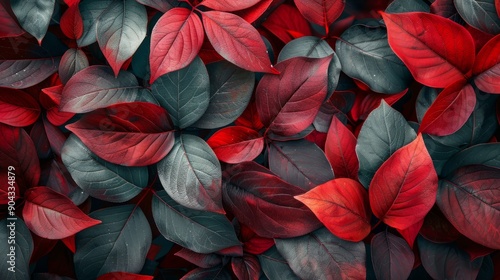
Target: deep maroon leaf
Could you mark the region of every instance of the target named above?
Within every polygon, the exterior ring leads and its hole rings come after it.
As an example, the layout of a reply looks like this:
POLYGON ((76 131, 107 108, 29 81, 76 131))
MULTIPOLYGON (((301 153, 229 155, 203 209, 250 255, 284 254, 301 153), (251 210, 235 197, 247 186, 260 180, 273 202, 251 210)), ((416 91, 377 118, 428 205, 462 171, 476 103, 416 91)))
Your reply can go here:
POLYGON ((230 62, 242 68, 250 71, 271 73, 275 74, 280 73, 271 64, 266 47, 259 34, 255 28, 247 22, 238 16, 229 13, 216 11, 208 11, 202 13, 202 18, 205 31, 210 42, 216 51, 223 57, 230 62))
POLYGON ((333 117, 328 132, 325 145, 325 154, 333 169, 336 178, 350 178, 356 180, 358 179, 359 164, 355 149, 357 140, 353 134, 337 117, 333 117))
POLYGON ((500 194, 500 173, 498 169, 484 166, 467 166, 458 169, 452 175, 441 181, 438 191, 436 203, 446 217, 458 231, 470 239, 484 246, 495 249, 500 249, 500 209, 498 209, 500 194))
POLYGON ((339 178, 327 182, 318 186, 304 194, 294 197, 311 209, 322 223, 336 236, 349 241, 357 242, 362 240, 367 237, 371 230, 370 220, 371 214, 369 208, 368 197, 368 193, 360 183, 351 179, 345 178, 339 178))
POLYGON ((109 272, 98 277, 97 280, 153 280, 153 276, 147 275, 142 275, 133 273, 123 272, 109 272))
POLYGON ((160 76, 164 74, 184 68, 191 63, 198 53, 201 48, 204 39, 203 28, 201 21, 197 15, 188 9, 180 8, 173 8, 165 13, 158 21, 152 31, 151 38, 151 50, 149 58, 151 69, 151 74, 150 83, 152 83, 160 76))
POLYGON ((59 70, 58 72, 63 83, 66 84, 72 76, 73 76, 78 72, 88 67, 89 66, 89 62, 84 52, 80 49, 68 49, 62 57, 59 66, 59 70))
POLYGON ((493 93, 500 94, 500 82, 498 81, 500 76, 500 35, 496 35, 493 39, 489 40, 487 44, 483 46, 476 59, 473 70, 474 80, 474 84, 481 90, 489 93, 493 93))
POLYGON ((172 132, 172 124, 166 111, 162 108, 154 104, 142 102, 136 102, 132 103, 121 103, 103 109, 99 109, 87 114, 76 122, 65 127, 76 134, 90 150, 103 159, 113 163, 131 166, 143 166, 153 164, 159 161, 167 155, 174 143, 174 136, 172 132))
POLYGON ((5 88, 0 88, 0 122, 11 126, 20 127, 31 125, 37 120, 40 113, 40 107, 35 99, 30 95, 20 90, 5 88))
POLYGON ((121 71, 116 78, 114 75, 112 69, 106 66, 94 65, 84 69, 71 78, 64 87, 59 107, 63 112, 84 113, 109 106, 119 103, 141 101, 156 103, 149 92, 143 88, 139 86, 137 79, 131 72, 121 71))
POLYGON ((430 7, 430 11, 434 14, 439 15, 443 17, 448 18, 456 22, 461 23, 463 22, 463 20, 460 15, 459 15, 454 3, 454 0, 437 0, 432 3, 430 7))
POLYGON ((102 52, 113 70, 116 77, 121 67, 135 52, 139 47, 146 35, 147 27, 147 17, 146 8, 134 0, 123 0, 119 1, 113 1, 102 13, 98 19, 96 24, 97 40, 102 52))
POLYGON ((476 96, 473 87, 469 84, 464 84, 464 82, 458 82, 447 87, 442 91, 427 110, 420 124, 419 132, 440 136, 444 136, 449 135, 459 130, 466 122, 473 111, 476 104, 476 96))
POLYGON ((324 152, 315 144, 306 140, 296 140, 298 141, 276 142, 270 142, 268 150, 268 154, 269 167, 271 171, 287 182, 303 189, 307 191, 334 178, 334 174, 324 152))
POLYGON ((55 4, 55 0, 11 0, 10 3, 13 11, 16 16, 18 21, 24 30, 36 38, 40 44, 45 36, 53 13, 55 4))
POLYGON ((290 34, 290 30, 303 36, 312 35, 308 22, 306 20, 300 13, 296 7, 284 4, 278 6, 274 12, 263 22, 263 26, 286 44, 287 43, 296 38, 290 34))
POLYGON ((382 13, 386 25, 388 30, 388 38, 390 46, 393 50, 406 65, 416 80, 424 85, 432 87, 443 88, 453 83, 466 80, 473 65, 474 61, 474 43, 471 36, 464 27, 448 19, 436 15, 419 12, 411 12, 413 13, 391 14, 382 13), (422 63, 424 58, 426 63, 422 63))
POLYGON ((222 206, 221 179, 221 166, 216 156, 208 144, 202 139, 196 136, 187 134, 183 134, 175 139, 175 143, 170 152, 165 158, 158 163, 158 175, 163 187, 171 198, 181 205, 197 210, 201 210, 224 214, 225 212, 222 206))
POLYGON ((267 131, 272 132, 278 135, 289 136, 299 133, 308 127, 313 121, 319 109, 327 94, 327 71, 331 56, 323 58, 315 59, 299 57, 286 60, 277 64, 275 68, 281 72, 279 75, 265 75, 260 82, 256 91, 256 102, 258 112, 263 124, 267 127, 267 131))
POLYGON ((262 237, 275 238, 288 238, 303 235, 313 231, 319 227, 320 223, 309 209, 300 202, 294 199, 294 196, 305 193, 303 189, 287 183, 276 176, 269 173, 248 169, 245 171, 236 173, 229 178, 225 179, 223 186, 223 194, 224 204, 235 216, 241 223, 246 225, 262 237), (291 220, 289 217, 295 217, 291 220))
POLYGON ((344 9, 345 5, 345 1, 343 0, 294 0, 294 2, 301 13, 307 20, 311 22, 319 25, 325 27, 328 31, 328 27, 340 16, 344 9))
POLYGON ((83 22, 80 11, 78 5, 72 5, 67 9, 61 17, 60 22, 61 31, 65 34, 64 35, 70 39, 74 39, 74 40, 78 39, 82 36, 83 32, 83 22))
POLYGON ((0 1, 0 26, 3 26, 0 30, 0 38, 5 37, 13 37, 18 36, 24 33, 24 30, 21 29, 15 19, 15 17, 11 12, 10 8, 10 4, 8 0, 4 0, 0 1))
POLYGON ((245 280, 258 280, 260 275, 261 267, 259 262, 256 256, 248 254, 246 254, 242 257, 233 257, 231 260, 231 266, 234 272, 238 279, 245 280))
POLYGON ((386 231, 377 234, 372 238, 371 245, 371 257, 373 264, 373 266, 377 279, 408 279, 413 267, 415 257, 413 252, 404 239, 401 238, 386 231))
POLYGON ((288 262, 293 271, 302 279, 316 279, 320 280, 327 279, 366 279, 366 269, 365 262, 366 256, 365 245, 361 242, 354 243, 340 239, 332 234, 324 227, 307 235, 288 239, 276 239, 276 246, 278 250, 288 262))
POLYGON ((224 0, 204 0, 199 4, 204 6, 215 10, 222 11, 235 11, 245 9, 250 7, 258 3, 261 0, 242 0, 238 1, 224 0))
POLYGON ((47 187, 35 187, 29 189, 25 194, 26 202, 23 209, 23 217, 26 224, 30 230, 39 236, 50 239, 61 239, 75 234, 85 229, 101 223, 101 221, 91 218, 85 214, 67 197, 54 191, 47 187))
POLYGON ((262 151, 264 147, 264 138, 257 132, 249 128, 242 126, 233 126, 231 127, 227 127, 219 130, 215 133, 207 140, 207 144, 211 147, 219 160, 225 162, 234 164, 255 159, 262 151))
POLYGON ((500 20, 496 11, 495 4, 495 0, 454 0, 455 7, 460 15, 467 23, 476 28, 484 32, 492 34, 496 34, 500 33, 500 20))
POLYGON ((380 167, 375 174, 369 186, 369 193, 370 205, 375 216, 391 227, 399 229, 404 229, 422 220, 434 204, 438 185, 438 178, 431 159, 428 153, 421 134, 414 141, 398 150, 385 162, 380 167))
POLYGON ((447 219, 437 206, 434 206, 424 219, 424 223, 421 228, 420 234, 428 240, 433 242, 440 243, 444 243, 456 241, 461 235, 447 219))

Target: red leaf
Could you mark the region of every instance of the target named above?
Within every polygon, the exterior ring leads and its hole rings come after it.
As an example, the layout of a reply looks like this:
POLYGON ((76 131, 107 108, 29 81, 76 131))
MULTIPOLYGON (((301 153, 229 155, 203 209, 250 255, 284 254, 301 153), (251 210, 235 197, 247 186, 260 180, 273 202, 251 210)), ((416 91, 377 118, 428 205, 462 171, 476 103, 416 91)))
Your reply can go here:
POLYGON ((286 60, 277 64, 275 68, 281 72, 279 75, 265 75, 258 84, 256 91, 256 103, 258 112, 263 124, 267 127, 267 131, 273 132, 278 135, 289 136, 299 133, 308 127, 314 120, 319 109, 327 94, 327 72, 331 56, 318 59, 299 57, 286 60))
POLYGON ((231 266, 234 272, 238 279, 243 280, 258 280, 260 275, 261 267, 260 263, 256 256, 248 254, 246 254, 242 257, 235 257, 231 259, 231 266))
POLYGON ((252 98, 252 99, 248 105, 243 113, 234 121, 235 125, 240 126, 244 126, 252 129, 256 131, 258 131, 264 127, 262 123, 258 114, 256 103, 254 98, 252 98))
POLYGON ((244 251, 251 254, 258 255, 263 253, 269 249, 274 245, 274 240, 269 238, 265 238, 258 235, 252 230, 247 226, 243 224, 239 224, 240 228, 240 238, 243 243, 243 247, 244 251))
POLYGON ((151 280, 155 277, 148 275, 142 275, 126 272, 109 272, 98 277, 97 280, 151 280))
POLYGON ((151 84, 161 75, 184 68, 192 62, 200 50, 204 40, 203 27, 199 17, 194 13, 188 9, 182 8, 173 8, 165 13, 158 21, 154 27, 151 34, 151 50, 149 58, 151 67, 151 77, 150 82, 151 84))
POLYGON ((61 29, 65 36, 69 38, 74 40, 78 39, 82 36, 83 32, 83 22, 78 5, 72 5, 67 9, 61 17, 60 21, 60 25, 61 29))
POLYGON ((446 18, 428 13, 416 12, 409 13, 390 14, 382 13, 383 18, 387 27, 389 44, 393 50, 409 69, 415 79, 419 82, 430 87, 443 88, 455 82, 467 80, 469 73, 473 66, 475 49, 472 37, 464 27, 446 18))
POLYGON ((366 119, 370 112, 372 111, 380 105, 381 100, 384 100, 387 104, 391 106, 402 98, 409 91, 406 89, 400 93, 391 95, 372 92, 362 92, 358 91, 356 94, 356 100, 350 112, 352 118, 356 121, 361 119, 362 120, 366 119))
POLYGON ((277 74, 279 73, 271 64, 264 42, 255 28, 243 19, 236 15, 224 12, 214 11, 202 12, 203 25, 208 38, 215 50, 223 57, 230 62, 246 70, 257 72, 263 72, 277 74))
POLYGON ((398 229, 398 231, 401 235, 404 238, 411 248, 413 248, 415 240, 418 235, 421 228, 424 222, 424 220, 422 220, 418 222, 405 229, 398 229))
POLYGON ((75 234, 85 229, 101 223, 101 221, 93 219, 85 214, 67 197, 54 191, 47 187, 34 187, 26 191, 25 196, 26 201, 23 210, 23 217, 28 228, 36 234, 42 237, 50 239, 61 239, 75 234))
POLYGON ((345 5, 345 0, 294 0, 295 3, 298 9, 301 13, 307 20, 311 22, 319 25, 325 28, 327 35, 329 26, 341 15, 344 9, 345 5))
POLYGON ((40 113, 40 107, 35 99, 30 95, 20 90, 14 89, 4 88, 0 88, 0 122, 13 126, 20 127, 28 126, 34 123, 37 119, 40 113))
POLYGON ((0 3, 0 38, 7 37, 13 37, 18 36, 24 33, 23 29, 19 26, 10 8, 10 1, 2 0, 0 3))
POLYGON ((242 10, 250 7, 257 4, 260 0, 241 0, 237 1, 229 0, 205 0, 198 4, 215 10, 222 11, 229 11, 227 12, 233 11, 242 10))
POLYGON ((435 201, 437 190, 437 175, 431 158, 426 148, 421 134, 419 134, 416 139, 398 150, 377 170, 369 186, 369 194, 370 204, 374 215, 388 225, 397 229, 405 229, 422 220, 432 207, 435 201))
POLYGON ((268 30, 285 43, 287 43, 296 38, 291 35, 289 31, 294 31, 294 33, 298 33, 304 36, 310 35, 312 34, 308 23, 306 20, 295 7, 286 4, 282 4, 264 21, 262 25, 268 30))
POLYGON ((120 103, 103 109, 99 109, 87 114, 76 122, 65 127, 76 134, 90 150, 103 159, 113 163, 131 166, 144 166, 153 164, 159 161, 167 155, 174 143, 173 126, 167 112, 162 108, 154 104, 143 102, 135 102, 131 103, 120 103))
POLYGON ((48 110, 47 113, 47 118, 49 122, 56 126, 62 125, 72 118, 75 114, 74 113, 62 112, 59 110, 59 106, 61 99, 64 86, 62 85, 59 85, 51 87, 42 89, 40 96, 40 102, 44 108, 48 110))
POLYGON ((260 1, 251 7, 238 11, 234 12, 236 14, 245 20, 250 23, 252 23, 258 19, 270 6, 272 4, 273 0, 260 0, 260 1))
POLYGON ((61 240, 68 249, 74 254, 76 252, 75 235, 72 235, 62 239, 61 240))
POLYGON ((457 241, 457 246, 466 252, 467 252, 469 256, 471 261, 473 261, 477 259, 478 258, 486 256, 492 253, 497 250, 495 250, 478 244, 463 236, 461 236, 457 241))
POLYGON ((355 151, 357 140, 353 134, 337 117, 333 117, 327 135, 325 146, 325 153, 327 158, 332 166, 336 178, 349 178, 357 180, 358 176, 359 162, 355 151))
POLYGON ((475 85, 481 90, 485 92, 491 93, 500 94, 500 35, 496 35, 493 39, 489 40, 486 44, 481 50, 478 55, 473 69, 474 81, 475 85))
POLYGON ((440 136, 450 135, 458 130, 465 124, 475 108, 476 100, 476 95, 473 88, 470 84, 465 84, 462 80, 445 88, 438 96, 426 112, 422 120, 419 128, 419 132, 440 136))
POLYGON ((210 137, 207 141, 208 145, 213 149, 218 159, 224 162, 235 164, 245 161, 250 161, 256 158, 262 151, 264 147, 264 139, 259 134, 259 133, 249 128, 241 126, 234 126, 228 127, 219 130, 210 137))
POLYGON ((424 224, 421 226, 420 234, 427 239, 433 242, 440 243, 447 243, 452 242, 458 239, 461 235, 446 218, 439 209, 436 205, 426 216, 424 220, 424 224))
POLYGON ((327 182, 318 186, 304 194, 294 197, 298 200, 308 206, 323 224, 335 235, 346 240, 356 242, 363 240, 371 231, 370 219, 371 215, 368 205, 368 195, 365 189, 359 182, 346 178, 339 178, 327 182))

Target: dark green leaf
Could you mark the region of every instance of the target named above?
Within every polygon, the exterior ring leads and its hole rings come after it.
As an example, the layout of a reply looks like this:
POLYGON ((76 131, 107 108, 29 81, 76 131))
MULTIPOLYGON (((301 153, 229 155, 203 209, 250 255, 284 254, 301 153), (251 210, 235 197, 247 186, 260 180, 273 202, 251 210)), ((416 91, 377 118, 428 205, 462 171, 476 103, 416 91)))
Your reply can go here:
POLYGON ((150 226, 146 217, 140 208, 134 205, 121 205, 102 209, 92 212, 89 216, 95 219, 102 220, 101 224, 89 228, 80 232, 76 236, 76 251, 74 257, 75 271, 78 279, 95 279, 100 275, 110 272, 117 271, 133 273, 139 273, 144 265, 146 259, 146 255, 151 245, 152 237, 150 226))
POLYGON ((469 165, 483 165, 498 168, 500 169, 500 143, 485 143, 483 144, 479 144, 465 149, 451 157, 446 163, 441 173, 442 176, 446 176, 455 170, 461 167, 469 165))
POLYGON ((467 23, 476 28, 484 32, 492 34, 496 34, 500 33, 500 19, 496 11, 495 4, 495 0, 454 0, 455 7, 460 15, 467 23))
POLYGON ((414 12, 425 12, 429 13, 430 11, 430 7, 428 3, 427 3, 423 0, 395 0, 386 8, 385 12, 388 13, 393 13, 414 12))
POLYGON ((29 33, 33 36, 40 42, 41 42, 47 32, 50 21, 54 10, 55 0, 10 0, 11 7, 19 22, 23 29, 29 33))
POLYGON ((274 246, 262 254, 258 255, 259 261, 261 265, 263 271, 267 278, 275 280, 297 280, 299 279, 294 273, 290 267, 285 259, 280 254, 276 248, 276 246, 274 246))
POLYGON ((79 47, 87 46, 97 41, 96 36, 96 27, 97 21, 100 16, 108 7, 114 0, 86 0, 79 3, 79 8, 83 22, 83 33, 81 37, 77 41, 79 47))
POLYGON ((93 197, 103 200, 118 203, 127 201, 139 194, 148 183, 148 172, 147 167, 128 167, 107 162, 98 157, 87 148, 76 135, 71 135, 64 144, 62 151, 62 160, 76 183, 87 193, 93 197))
POLYGON ((193 126, 201 128, 210 129, 226 126, 238 118, 243 112, 250 101, 254 87, 255 81, 255 73, 241 69, 226 61, 222 61, 207 65, 210 81, 210 99, 208 108, 203 115, 193 126))
POLYGON ((152 92, 154 97, 158 100, 159 104, 168 111, 175 126, 185 128, 193 124, 202 117, 209 105, 210 95, 210 84, 207 70, 201 59, 198 57, 183 69, 160 76, 152 85, 152 92))
POLYGON ((30 279, 30 272, 29 261, 34 249, 34 246, 31 234, 24 221, 17 217, 12 217, 8 216, 10 218, 5 218, 0 221, 0 240, 2 240, 0 247, 2 252, 0 260, 0 268, 2 272, 2 279, 9 280, 13 280, 30 279), (10 220, 11 218, 15 218, 17 220, 10 220))

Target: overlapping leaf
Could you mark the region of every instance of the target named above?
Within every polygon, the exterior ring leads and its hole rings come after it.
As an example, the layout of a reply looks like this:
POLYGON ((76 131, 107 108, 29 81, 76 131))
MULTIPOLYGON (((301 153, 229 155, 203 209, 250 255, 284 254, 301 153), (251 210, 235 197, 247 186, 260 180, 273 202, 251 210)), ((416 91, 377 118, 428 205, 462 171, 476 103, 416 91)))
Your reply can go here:
POLYGON ((344 9, 345 5, 345 1, 341 0, 331 0, 327 1, 321 0, 315 0, 311 1, 305 0, 295 0, 294 2, 301 13, 307 20, 311 22, 319 25, 325 27, 327 31, 328 28, 341 14, 344 9))
POLYGON ((405 240, 386 231, 377 234, 372 238, 371 245, 371 257, 375 274, 378 279, 408 279, 413 268, 415 257, 411 249, 405 241, 405 240))
POLYGON ((295 280, 299 279, 295 274, 290 267, 287 262, 279 252, 275 246, 274 246, 262 254, 258 255, 259 261, 261 265, 262 270, 266 276, 270 279, 285 280, 295 280))
POLYGON ((454 0, 455 7, 460 15, 467 23, 476 28, 484 32, 492 34, 496 34, 500 33, 500 19, 496 11, 495 4, 495 0, 454 0))
POLYGON ((297 8, 293 6, 285 4, 282 4, 276 8, 272 14, 263 22, 263 26, 286 44, 297 37, 293 35, 299 35, 298 37, 302 36, 313 35, 307 21, 301 14, 297 8))
POLYGON ((89 46, 97 41, 96 35, 97 35, 96 31, 97 21, 101 15, 111 4, 115 0, 86 0, 79 3, 79 8, 81 15, 83 23, 83 29, 82 36, 76 40, 79 47, 89 46))
POLYGON ((358 177, 359 164, 356 152, 356 144, 357 140, 350 130, 336 117, 333 117, 326 137, 325 148, 325 154, 332 167, 336 178, 350 178, 356 180, 358 177))
POLYGON ((72 5, 65 11, 61 17, 60 22, 61 30, 65 36, 71 39, 78 39, 82 36, 83 32, 83 22, 80 11, 78 5, 72 5))
POLYGON ((55 4, 55 0, 11 0, 10 2, 12 10, 16 16, 18 21, 24 30, 36 38, 40 44, 45 36, 53 13, 55 4))
POLYGON ((68 49, 62 57, 59 64, 59 70, 58 72, 63 83, 66 84, 72 76, 74 76, 78 72, 88 67, 89 66, 89 62, 84 52, 80 49, 68 49))
POLYGON ((24 127, 33 124, 37 119, 40 114, 40 107, 35 99, 30 95, 20 90, 5 88, 0 88, 0 122, 9 125, 17 127, 24 127))
POLYGON ((500 83, 498 82, 500 75, 500 34, 489 41, 481 50, 477 56, 476 61, 474 65, 473 71, 474 77, 474 84, 481 90, 490 93, 500 93, 500 83))
POLYGON ((234 164, 255 159, 262 151, 264 147, 264 138, 257 132, 249 128, 242 126, 233 126, 220 129, 216 132, 207 140, 207 144, 211 147, 219 160, 228 163, 234 164))
POLYGON ((9 13, 9 9, 10 10, 8 5, 9 1, 4 0, 0 2, 0 26, 2 26, 2 29, 0 31, 0 38, 7 37, 13 37, 18 36, 24 33, 24 31, 20 27, 13 16, 9 13))
POLYGON ((223 0, 205 0, 200 4, 202 5, 209 8, 216 10, 223 11, 235 11, 245 9, 250 7, 258 3, 261 0, 243 0, 239 1, 223 0))

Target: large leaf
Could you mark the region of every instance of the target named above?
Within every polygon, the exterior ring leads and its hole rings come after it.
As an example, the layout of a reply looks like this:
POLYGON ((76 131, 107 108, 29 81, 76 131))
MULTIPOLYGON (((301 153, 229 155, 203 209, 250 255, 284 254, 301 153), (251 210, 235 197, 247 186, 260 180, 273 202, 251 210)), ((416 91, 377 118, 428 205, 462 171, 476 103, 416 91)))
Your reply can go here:
POLYGON ((142 102, 136 102, 132 103, 121 103, 103 109, 99 109, 87 114, 76 122, 65 127, 77 135, 88 148, 98 156, 105 160, 113 163, 131 166, 143 166, 153 164, 159 161, 167 155, 174 143, 174 136, 172 130, 172 125, 167 112, 162 108, 154 104, 142 102))
POLYGON ((430 156, 425 146, 422 136, 420 134, 416 139, 409 144, 401 148, 391 155, 388 160, 383 163, 374 175, 369 187, 369 195, 370 205, 374 215, 389 226, 399 229, 405 229, 422 220, 432 207, 436 199, 436 195, 438 186, 438 179, 430 156))
POLYGON ((371 257, 375 274, 378 279, 408 279, 413 268, 415 257, 413 252, 404 239, 390 233, 390 232, 385 231, 377 234, 371 239, 371 257))
POLYGON ((61 80, 65 85, 71 77, 81 70, 85 69, 89 66, 89 62, 84 52, 80 49, 68 49, 62 57, 60 62, 58 72, 61 80))
POLYGON ((411 12, 413 13, 390 14, 382 13, 383 18, 387 27, 389 44, 393 50, 406 65, 416 80, 424 85, 432 87, 443 88, 455 82, 467 79, 474 62, 474 52, 475 54, 474 42, 471 36, 465 28, 450 20, 436 15, 419 12, 411 12))
POLYGON ((98 19, 96 24, 97 40, 101 50, 114 72, 117 77, 121 67, 135 52, 139 47, 146 35, 147 23, 147 17, 146 8, 134 0, 115 0, 104 10, 98 19))
POLYGON ((357 140, 353 134, 337 117, 333 117, 327 133, 325 145, 325 154, 332 167, 336 178, 342 178, 344 177, 356 180, 358 179, 359 163, 356 153, 356 144, 357 140))
POLYGON ((332 0, 328 1, 318 0, 295 0, 294 2, 301 13, 307 20, 318 25, 323 26, 326 30, 327 35, 328 33, 328 28, 342 13, 344 9, 345 5, 345 1, 341 0, 332 0))
POLYGON ((440 136, 444 136, 449 135, 459 130, 467 121, 475 107, 476 103, 476 95, 472 86, 461 81, 447 87, 440 93, 427 110, 420 123, 419 132, 440 136))
POLYGON ((210 99, 208 107, 203 115, 193 126, 201 128, 210 129, 226 126, 236 120, 243 112, 249 103, 252 96, 255 83, 255 74, 240 68, 226 61, 212 63, 207 66, 209 75, 210 85, 210 99))
POLYGON ((63 111, 77 113, 85 113, 119 103, 139 101, 155 102, 150 93, 139 86, 137 79, 131 72, 122 71, 115 77, 111 68, 99 65, 93 65, 82 70, 72 77, 64 87, 59 108, 63 111))
POLYGON ((21 89, 30 87, 39 83, 57 71, 60 59, 61 58, 52 58, 33 58, 9 60, 0 60, 0 86, 10 88, 21 89))
POLYGON ((268 56, 266 46, 255 28, 243 19, 233 14, 217 11, 208 11, 202 13, 202 18, 205 31, 210 42, 216 51, 223 57, 230 62, 244 69, 255 72, 278 73, 277 69, 274 69, 268 56))
POLYGON ((40 114, 40 107, 35 99, 30 95, 20 90, 5 88, 0 88, 0 122, 11 126, 22 127, 33 124, 38 118, 40 114))
POLYGON ((307 235, 289 239, 275 239, 277 249, 288 262, 293 271, 302 279, 365 279, 366 275, 366 268, 365 264, 366 254, 364 243, 360 242, 355 243, 343 240, 333 235, 326 229, 326 228, 322 228, 307 235))
POLYGON ((415 131, 410 127, 404 117, 398 112, 391 107, 383 100, 379 107, 369 114, 360 131, 358 138, 358 142, 356 146, 356 152, 359 162, 359 172, 358 174, 360 182, 368 189, 373 176, 377 170, 396 150, 409 143, 416 137, 415 131))
POLYGON ((148 171, 146 167, 127 167, 110 163, 103 160, 90 151, 75 135, 71 135, 64 144, 62 151, 62 160, 74 180, 80 188, 93 197, 106 201, 117 203, 128 201, 137 195, 147 186, 148 180, 148 171))
POLYGON ((425 269, 433 279, 476 279, 482 262, 482 258, 471 261, 466 252, 460 249, 454 243, 444 243, 440 244, 429 241, 421 237, 418 240, 419 250, 422 264, 425 269))
POLYGON ((474 84, 481 90, 489 93, 493 93, 500 94, 500 84, 499 80, 500 76, 500 35, 498 35, 493 38, 485 45, 483 47, 477 56, 476 61, 474 65, 473 71, 474 77, 474 84))
POLYGON ((294 197, 302 202, 311 209, 322 223, 336 236, 345 240, 356 242, 360 241, 367 237, 371 230, 370 219, 371 215, 368 202, 368 193, 359 182, 346 178, 339 178, 327 182, 318 186, 304 194, 294 197))
POLYGON ((158 164, 158 175, 162 185, 170 197, 183 206, 198 210, 204 210, 224 214, 225 212, 222 206, 221 181, 221 166, 216 156, 208 144, 202 139, 196 136, 187 134, 183 134, 177 138, 173 147, 169 154, 162 160, 158 164))
POLYGON ((296 140, 298 141, 276 142, 269 143, 268 158, 270 170, 284 180, 289 183, 302 188, 307 191, 334 178, 334 174, 324 152, 315 144, 306 140, 296 140))
POLYGON ((97 41, 96 34, 96 28, 98 19, 101 15, 110 5, 114 0, 87 0, 79 2, 79 8, 81 15, 83 23, 83 32, 81 37, 77 39, 77 43, 79 47, 82 47, 90 45, 97 41))
POLYGON ((207 140, 207 144, 211 147, 219 160, 228 163, 236 164, 241 162, 254 160, 262 151, 264 147, 264 138, 257 132, 249 128, 242 126, 234 126, 221 129, 216 132, 207 140))
POLYGON ((156 193, 153 199, 152 209, 155 222, 159 230, 165 238, 195 252, 206 254, 216 252, 226 248, 239 245, 240 243, 237 238, 233 227, 230 221, 223 215, 211 212, 194 210, 182 206, 177 203, 162 190, 156 193))
POLYGON ((250 7, 256 4, 262 0, 242 0, 238 1, 224 0, 203 0, 201 4, 202 5, 209 8, 220 11, 235 11, 245 9, 250 7))
POLYGON ((464 235, 475 242, 484 246, 494 249, 500 249, 500 210, 498 207, 500 195, 500 173, 497 168, 493 168, 484 166, 467 166, 458 169, 451 175, 441 181, 439 188, 436 202, 443 213, 453 226, 464 235), (472 211, 475 215, 471 215, 472 211))
POLYGON ((342 67, 342 71, 350 77, 361 80, 366 84, 374 91, 382 93, 393 94, 401 92, 408 87, 412 79, 412 76, 402 61, 396 55, 390 47, 387 38, 387 30, 381 26, 374 27, 360 24, 352 26, 345 31, 341 36, 341 40, 337 40, 335 49, 339 57, 342 67))
POLYGON ((2 219, 0 222, 0 238, 4 241, 0 246, 2 253, 0 260, 0 268, 3 272, 2 278, 6 280, 15 280, 30 279, 30 275, 31 273, 29 265, 34 248, 33 240, 30 232, 23 220, 15 216, 2 219))
POLYGON ((184 68, 194 60, 201 48, 204 39, 203 28, 201 21, 197 15, 188 9, 180 8, 173 8, 165 13, 158 21, 152 31, 151 38, 151 49, 149 58, 151 69, 151 76, 150 83, 152 83, 160 76, 164 74, 184 68))
POLYGON ((82 279, 95 279, 99 276, 106 273, 116 271, 135 273, 139 273, 144 265, 146 259, 146 255, 151 245, 152 237, 150 226, 146 217, 140 208, 134 205, 122 205, 102 209, 95 211, 90 214, 92 218, 101 220, 102 223, 79 233, 76 236, 76 252, 74 256, 74 261, 76 276, 82 279))
POLYGON ((186 128, 196 122, 205 112, 209 106, 210 94, 210 85, 209 76, 203 61, 198 57, 185 68, 160 76, 152 85, 152 92, 154 97, 158 100, 159 104, 167 110, 175 126, 182 128, 186 128))
POLYGON ((258 255, 259 261, 261 265, 262 270, 268 279, 285 280, 297 280, 299 279, 294 273, 290 267, 285 259, 279 253, 275 246, 274 246, 262 254, 258 255))
POLYGON ((328 67, 331 57, 320 58, 318 59, 298 57, 281 62, 276 65, 276 69, 282 72, 278 75, 265 75, 259 83, 256 92, 256 99, 257 109, 263 124, 267 127, 267 131, 282 136, 290 136, 299 133, 308 127, 313 121, 319 109, 327 94, 327 73, 328 67))
POLYGON ((24 196, 26 200, 23 210, 23 217, 29 229, 40 237, 51 239, 62 239, 73 235, 85 229, 101 223, 99 220, 93 219, 88 216, 73 203, 69 198, 46 187, 36 187, 28 189, 24 196))
POLYGON ((485 143, 481 144, 478 144, 463 150, 451 157, 446 163, 441 173, 442 176, 446 176, 451 174, 455 170, 461 167, 469 165, 483 165, 492 167, 500 169, 500 143, 485 143))
POLYGON ((13 11, 23 29, 34 37, 38 40, 39 44, 45 36, 53 13, 55 4, 55 0, 9 0, 13 11))
POLYGON ((495 0, 454 0, 455 7, 460 15, 467 23, 476 28, 484 32, 492 34, 496 34, 500 33, 500 20, 495 7, 495 0))
POLYGON ((320 223, 309 209, 300 202, 294 199, 294 196, 303 194, 304 190, 296 186, 287 183, 263 168, 255 168, 244 163, 240 166, 245 167, 242 171, 232 170, 233 175, 226 179, 223 186, 223 194, 224 204, 235 216, 241 223, 249 227, 260 236, 270 238, 285 238, 303 235, 313 231, 319 227, 320 223), (289 217, 295 217, 291 220, 289 217))

